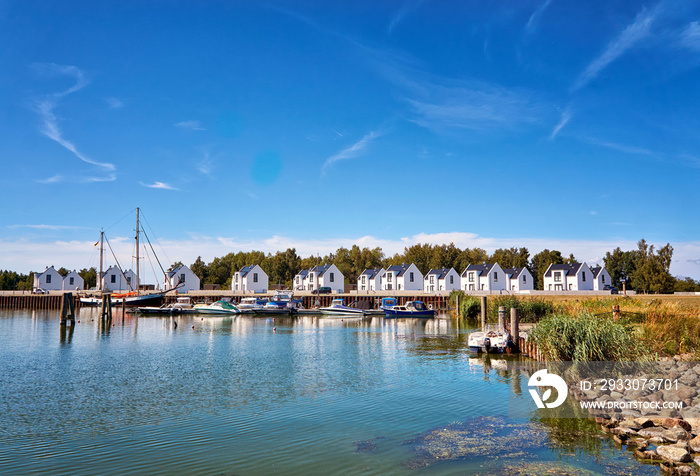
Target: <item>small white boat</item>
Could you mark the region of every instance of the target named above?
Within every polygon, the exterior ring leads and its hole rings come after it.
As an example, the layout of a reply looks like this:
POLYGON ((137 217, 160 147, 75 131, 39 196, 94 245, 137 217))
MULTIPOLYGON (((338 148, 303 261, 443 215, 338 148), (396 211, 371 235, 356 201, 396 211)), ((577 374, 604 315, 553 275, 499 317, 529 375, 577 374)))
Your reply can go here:
POLYGON ((361 318, 364 314, 364 310, 347 306, 346 306, 343 298, 334 298, 330 306, 320 308, 319 311, 324 315, 356 316, 361 318))
POLYGON ((468 345, 471 352, 500 353, 506 352, 507 348, 512 345, 512 340, 510 334, 507 330, 498 328, 493 328, 488 325, 486 330, 471 333, 468 337, 468 345))
POLYGON ((218 315, 231 315, 240 314, 240 310, 236 306, 229 302, 224 300, 220 300, 210 304, 195 304, 191 311, 193 313, 201 314, 218 315))

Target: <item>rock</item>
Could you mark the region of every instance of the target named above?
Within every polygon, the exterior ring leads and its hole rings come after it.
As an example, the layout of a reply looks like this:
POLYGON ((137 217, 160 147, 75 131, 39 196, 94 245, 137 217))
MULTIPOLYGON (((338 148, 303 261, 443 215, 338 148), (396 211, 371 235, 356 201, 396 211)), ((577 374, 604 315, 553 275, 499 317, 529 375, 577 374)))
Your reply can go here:
POLYGON ((668 430, 664 430, 661 434, 666 440, 672 443, 675 443, 682 440, 684 441, 690 439, 690 436, 688 432, 682 428, 677 426, 668 430))
POLYGON ((681 463, 688 462, 692 461, 691 455, 683 448, 676 447, 672 446, 658 446, 656 449, 657 454, 667 461, 674 463, 681 463))
POLYGON ((690 447, 692 451, 696 453, 700 453, 700 436, 696 436, 696 437, 692 439, 688 442, 690 447))

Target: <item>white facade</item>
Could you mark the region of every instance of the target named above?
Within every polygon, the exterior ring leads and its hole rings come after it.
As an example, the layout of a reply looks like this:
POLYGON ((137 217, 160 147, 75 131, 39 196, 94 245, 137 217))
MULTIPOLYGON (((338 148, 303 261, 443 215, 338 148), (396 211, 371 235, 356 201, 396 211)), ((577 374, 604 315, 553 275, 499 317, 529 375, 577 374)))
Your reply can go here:
POLYGON ((506 290, 514 292, 529 290, 534 290, 534 280, 531 274, 527 268, 523 267, 524 268, 503 269, 507 279, 507 285, 506 290))
POLYGON ((574 264, 550 264, 544 275, 544 290, 549 291, 582 291, 594 289, 594 276, 590 269, 586 263, 578 263, 574 264))
POLYGON ((112 266, 106 271, 105 271, 101 279, 101 289, 105 291, 138 291, 138 284, 135 273, 131 270, 127 270, 122 274, 121 270, 116 266, 112 266))
POLYGON ((316 290, 322 287, 330 287, 333 292, 344 293, 344 276, 334 264, 317 266, 307 271, 302 281, 302 289, 312 291, 316 290))
POLYGON ((605 286, 613 286, 611 277, 607 271, 604 267, 596 267, 590 269, 593 276, 593 289, 597 291, 605 290, 605 286))
POLYGON ((241 270, 235 273, 232 278, 232 290, 243 292, 263 293, 268 291, 268 276, 259 265, 244 266, 241 270))
POLYGON ((396 290, 423 290, 423 275, 414 263, 408 265, 404 264, 400 265, 394 265, 389 267, 381 278, 381 290, 387 291, 396 290))
POLYGON ((62 288, 64 291, 79 290, 83 290, 85 285, 83 278, 74 270, 65 276, 62 281, 62 288))
POLYGON ((364 270, 362 274, 358 276, 357 283, 357 291, 375 291, 381 289, 381 278, 387 272, 382 268, 375 268, 373 269, 368 269, 364 270))
POLYGON ((190 268, 184 265, 181 265, 168 272, 166 276, 165 289, 168 290, 175 289, 179 292, 185 293, 194 290, 200 290, 200 279, 196 274, 192 272, 190 268))
POLYGON ((508 277, 498 263, 493 264, 471 265, 467 266, 461 276, 461 289, 465 291, 495 291, 506 290, 508 285, 508 277))
POLYGON ((424 292, 448 291, 460 289, 460 275, 452 268, 445 268, 441 269, 432 269, 424 276, 424 292))
POLYGON ((33 284, 34 288, 40 288, 46 290, 61 290, 63 287, 63 277, 51 266, 46 269, 43 273, 34 273, 34 280, 33 284))

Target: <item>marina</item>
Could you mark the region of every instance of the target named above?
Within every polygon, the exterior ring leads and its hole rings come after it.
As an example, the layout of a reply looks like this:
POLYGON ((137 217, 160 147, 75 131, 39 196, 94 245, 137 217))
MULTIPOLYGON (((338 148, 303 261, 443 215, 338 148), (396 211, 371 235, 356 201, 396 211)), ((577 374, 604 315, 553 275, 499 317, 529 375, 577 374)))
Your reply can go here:
POLYGON ((472 356, 466 339, 475 326, 456 319, 326 319, 316 316, 256 318, 245 315, 212 319, 191 316, 138 318, 115 308, 111 326, 99 318, 98 308, 78 309, 75 324, 59 334, 58 311, 13 310, 0 312, 0 354, 5 366, 0 378, 0 398, 6 418, 0 419, 0 473, 105 474, 532 474, 537 470, 557 474, 658 474, 659 468, 638 463, 630 453, 622 451, 589 420, 577 421, 575 426, 532 418, 509 419, 509 405, 530 404, 526 378, 514 369, 520 356, 472 356), (450 443, 457 436, 476 443, 461 448, 450 443))

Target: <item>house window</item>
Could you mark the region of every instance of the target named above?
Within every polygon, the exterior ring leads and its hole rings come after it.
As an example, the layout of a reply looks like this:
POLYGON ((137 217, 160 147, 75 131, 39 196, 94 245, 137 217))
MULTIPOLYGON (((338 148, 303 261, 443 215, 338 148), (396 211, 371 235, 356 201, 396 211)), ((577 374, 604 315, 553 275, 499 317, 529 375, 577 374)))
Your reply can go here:
POLYGON ((70 277, 69 280, 69 285, 72 285, 70 286, 74 285, 74 277, 70 277))
POLYGON ((258 282, 258 273, 254 273, 253 276, 253 282, 256 283, 258 282))
POLYGON ((181 283, 185 283, 186 277, 184 273, 183 272, 180 276, 180 281, 181 283))
POLYGON ((494 282, 498 282, 498 276, 497 272, 494 272, 494 282))
POLYGON ((450 276, 450 284, 454 284, 454 277, 452 276, 450 276))
POLYGON ((582 274, 582 281, 585 282, 586 280, 586 274, 584 271, 582 274))
POLYGON ((561 272, 557 271, 558 272, 554 272, 554 282, 561 282, 561 272))
POLYGON ((409 276, 409 280, 410 282, 414 282, 414 274, 412 271, 409 276))
POLYGON ((469 282, 474 282, 474 272, 470 272, 468 276, 469 280, 469 282))
POLYGON ((334 273, 330 273, 329 280, 330 282, 334 282, 334 273))
POLYGON ((116 283, 116 275, 111 275, 111 283, 114 283, 112 284, 116 283))

